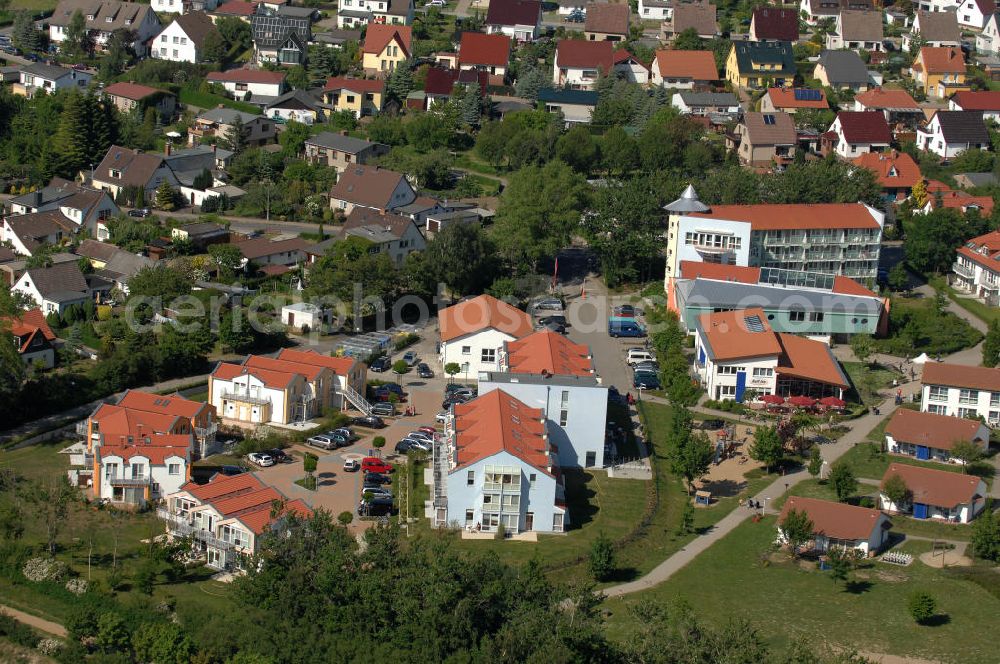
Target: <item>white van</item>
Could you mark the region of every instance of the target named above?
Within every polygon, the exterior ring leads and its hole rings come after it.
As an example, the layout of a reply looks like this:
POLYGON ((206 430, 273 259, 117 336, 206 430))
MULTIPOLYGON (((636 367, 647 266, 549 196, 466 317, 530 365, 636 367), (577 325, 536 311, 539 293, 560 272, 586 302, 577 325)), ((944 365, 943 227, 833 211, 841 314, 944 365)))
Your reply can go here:
POLYGON ((628 348, 626 360, 629 365, 632 366, 644 361, 655 361, 656 359, 655 354, 643 348, 632 347, 634 348, 628 348))

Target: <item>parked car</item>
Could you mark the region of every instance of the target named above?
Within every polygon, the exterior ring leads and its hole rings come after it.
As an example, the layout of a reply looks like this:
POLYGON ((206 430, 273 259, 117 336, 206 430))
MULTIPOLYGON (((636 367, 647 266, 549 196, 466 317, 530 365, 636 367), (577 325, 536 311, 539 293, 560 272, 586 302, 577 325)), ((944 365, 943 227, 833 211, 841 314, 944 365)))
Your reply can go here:
POLYGON ((418 356, 416 352, 411 350, 403 354, 402 360, 409 366, 414 366, 418 361, 418 356))
POLYGON ((633 318, 641 313, 631 304, 626 304, 614 307, 613 312, 616 316, 629 318, 633 318))
POLYGON ((657 373, 659 372, 659 364, 655 361, 645 361, 633 365, 633 370, 636 372, 640 372, 644 371, 648 372, 657 373))
POLYGON ((450 415, 448 410, 444 410, 435 415, 435 421, 443 424, 447 422, 450 415))
POLYGON ((585 22, 586 18, 586 13, 578 9, 574 10, 564 19, 566 22, 579 23, 585 22))
POLYGON ((555 323, 548 323, 543 329, 550 331, 557 334, 566 334, 566 327, 562 325, 555 323))
POLYGON ((404 440, 410 444, 410 449, 414 449, 429 453, 432 449, 432 442, 427 440, 408 437, 404 440))
POLYGON ((394 416, 396 413, 395 405, 387 401, 385 402, 380 402, 373 404, 371 408, 373 415, 382 416, 394 416))
POLYGON ((395 395, 397 401, 402 402, 406 401, 406 395, 400 391, 390 389, 386 384, 375 388, 372 393, 376 401, 381 402, 392 401, 392 395, 395 395))
POLYGON ((374 415, 367 416, 357 417, 352 419, 352 424, 366 428, 377 429, 385 428, 386 424, 382 418, 374 415))
POLYGON ((393 383, 385 383, 387 384, 380 385, 376 387, 376 390, 380 390, 387 391, 394 393, 398 396, 402 397, 406 396, 406 393, 399 384, 393 383))
POLYGON ((447 410, 453 405, 466 403, 468 401, 472 398, 464 395, 452 394, 445 398, 442 403, 442 408, 447 410))
POLYGON ((708 419, 701 421, 694 421, 692 424, 692 428, 707 430, 718 430, 725 427, 725 422, 720 419, 708 419))
POLYGON ((336 434, 343 437, 348 441, 352 440, 354 434, 350 429, 345 427, 341 427, 334 430, 330 433, 336 434))
POLYGON ((386 473, 391 473, 395 470, 392 466, 383 460, 375 457, 366 457, 362 460, 361 465, 362 469, 367 472, 386 473))
POLYGON ((144 218, 148 217, 152 214, 150 209, 146 208, 137 208, 128 211, 128 216, 136 218, 144 218))
POLYGON ((362 488, 362 495, 369 493, 375 496, 385 496, 391 499, 393 495, 391 490, 380 485, 371 485, 365 484, 362 488))
POLYGON ((361 465, 356 459, 350 459, 345 462, 343 468, 344 472, 356 472, 361 469, 361 465))
POLYGON ((233 476, 245 473, 247 470, 239 466, 231 465, 225 465, 221 466, 217 472, 227 476, 233 476))
POLYGON ((407 438, 413 438, 426 441, 433 442, 433 434, 418 430, 417 431, 413 431, 407 434, 407 438))
POLYGON ((608 323, 608 333, 612 338, 623 337, 646 337, 646 330, 632 319, 621 317, 612 317, 608 323))
POLYGON ((562 301, 557 298, 545 298, 534 303, 533 310, 538 311, 563 311, 564 307, 562 301))
POLYGON ((650 372, 637 372, 633 378, 633 387, 647 389, 659 389, 661 385, 657 374, 650 372))
POLYGON ((273 458, 276 463, 290 463, 295 460, 293 456, 278 448, 267 450, 265 450, 265 453, 273 458))
POLYGON ((452 393, 464 390, 474 390, 477 388, 471 388, 467 386, 460 383, 448 383, 445 388, 445 397, 452 393))
POLYGON ((388 357, 382 356, 374 360, 369 367, 369 370, 373 372, 380 373, 387 371, 391 368, 391 361, 388 357))
POLYGON ((447 4, 445 0, 430 0, 424 4, 424 7, 445 7, 447 4))
POLYGON ((426 363, 419 363, 417 369, 418 376, 421 378, 434 378, 434 373, 426 363))
POLYGON ((407 439, 402 439, 396 444, 394 449, 397 454, 406 454, 409 450, 413 448, 412 440, 407 439))
POLYGON ((655 360, 656 358, 654 353, 644 348, 636 347, 628 348, 626 355, 626 362, 631 365, 648 360, 655 360))
POLYGON ((307 445, 327 450, 334 449, 338 446, 338 441, 332 436, 327 433, 313 436, 309 438, 305 441, 307 445))
POLYGON ((555 325, 564 327, 570 327, 569 323, 564 315, 558 314, 560 315, 552 315, 539 318, 537 322, 539 329, 550 325, 555 325))
POLYGON ((247 457, 250 462, 262 467, 271 467, 276 463, 270 455, 259 452, 249 453, 247 457))
POLYGON ((372 501, 361 501, 358 506, 357 513, 360 516, 389 516, 395 513, 393 501, 391 498, 382 496, 373 496, 372 501))
POLYGON ((418 428, 418 431, 426 433, 432 435, 436 435, 438 432, 436 428, 429 426, 423 426, 418 428))
POLYGON ((378 473, 365 473, 363 480, 363 484, 367 485, 372 484, 376 485, 387 484, 391 484, 392 482, 391 478, 386 475, 378 473))

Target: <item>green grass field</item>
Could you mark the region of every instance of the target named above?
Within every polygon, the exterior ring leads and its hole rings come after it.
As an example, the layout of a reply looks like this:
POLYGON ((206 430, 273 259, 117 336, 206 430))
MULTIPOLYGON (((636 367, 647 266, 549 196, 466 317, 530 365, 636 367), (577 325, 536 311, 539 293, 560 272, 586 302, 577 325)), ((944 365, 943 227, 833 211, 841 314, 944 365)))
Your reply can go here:
MULTIPOLYGON (((932 569, 917 561, 905 568, 878 563, 863 563, 854 574, 853 593, 834 583, 826 573, 804 568, 795 562, 773 562, 765 560, 775 536, 775 517, 769 517, 758 523, 747 521, 660 586, 622 599, 608 600, 603 607, 608 611, 607 628, 610 637, 625 641, 635 634, 637 625, 630 608, 650 599, 667 604, 681 599, 688 602, 698 616, 711 623, 722 624, 730 617, 741 616, 751 621, 776 651, 783 652, 793 640, 800 639, 817 648, 855 648, 871 653, 917 656, 947 662, 978 662, 997 661, 992 630, 985 629, 984 616, 993 616, 1000 608, 1000 598, 960 574, 932 569), (925 589, 938 599, 940 616, 936 626, 917 626, 906 609, 908 596, 916 589, 925 589)), ((926 541, 906 549, 926 550, 926 541)))
POLYGON ((10 11, 19 11, 23 10, 40 11, 50 11, 54 10, 57 4, 57 0, 12 0, 8 9, 10 11))

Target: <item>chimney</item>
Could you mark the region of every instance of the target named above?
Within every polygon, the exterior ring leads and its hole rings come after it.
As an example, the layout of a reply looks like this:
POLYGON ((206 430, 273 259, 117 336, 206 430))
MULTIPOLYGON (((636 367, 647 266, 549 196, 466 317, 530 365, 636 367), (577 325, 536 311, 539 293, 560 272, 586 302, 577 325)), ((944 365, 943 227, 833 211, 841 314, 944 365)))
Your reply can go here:
POLYGON ((170 156, 172 151, 172 145, 169 140, 165 143, 164 150, 165 156, 170 156))
POLYGON ((41 189, 34 191, 35 204, 41 206, 43 199, 43 193, 41 189))

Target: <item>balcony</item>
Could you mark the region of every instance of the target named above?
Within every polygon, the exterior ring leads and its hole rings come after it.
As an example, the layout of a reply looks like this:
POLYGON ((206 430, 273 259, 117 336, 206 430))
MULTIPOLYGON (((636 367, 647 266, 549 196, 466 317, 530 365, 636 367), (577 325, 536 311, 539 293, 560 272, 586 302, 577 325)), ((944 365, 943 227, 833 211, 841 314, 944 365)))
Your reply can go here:
POLYGON ((149 486, 151 482, 151 477, 127 478, 115 476, 108 478, 108 482, 114 487, 142 487, 149 486))
POLYGON ((221 396, 223 400, 260 405, 270 405, 270 399, 265 398, 247 393, 227 392, 224 391, 221 396))
POLYGON ((85 420, 77 423, 76 422, 75 429, 76 434, 82 436, 86 437, 88 433, 88 422, 85 420))
POLYGON ((210 532, 196 527, 184 518, 161 508, 156 510, 157 516, 167 522, 170 532, 178 536, 186 537, 190 536, 211 546, 219 549, 230 550, 240 545, 222 540, 210 532))
POLYGON ((197 438, 204 439, 214 438, 218 429, 216 422, 212 422, 207 428, 195 427, 194 432, 197 438))

